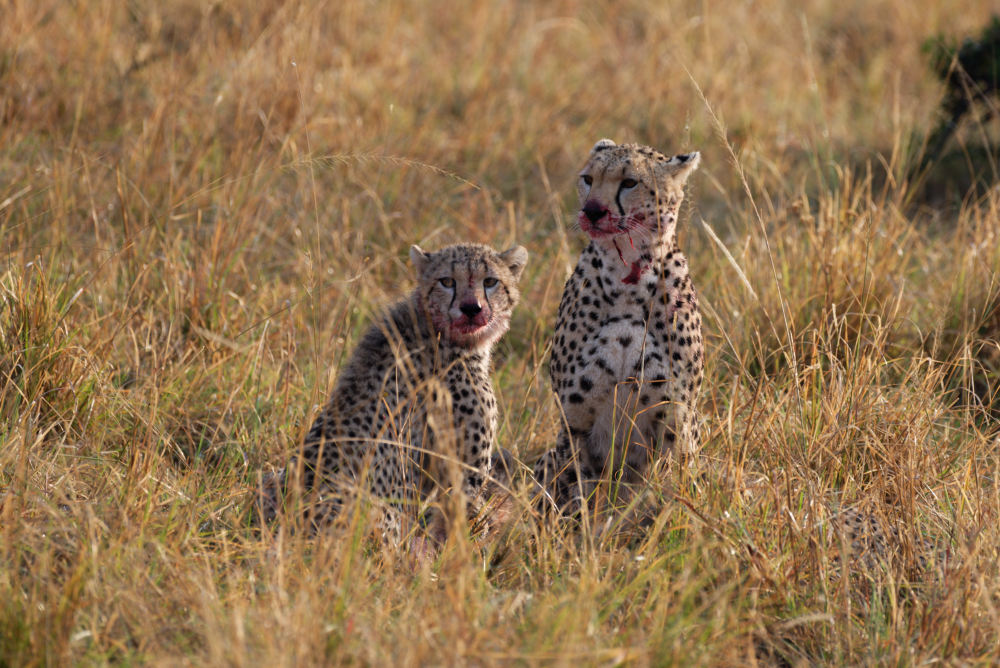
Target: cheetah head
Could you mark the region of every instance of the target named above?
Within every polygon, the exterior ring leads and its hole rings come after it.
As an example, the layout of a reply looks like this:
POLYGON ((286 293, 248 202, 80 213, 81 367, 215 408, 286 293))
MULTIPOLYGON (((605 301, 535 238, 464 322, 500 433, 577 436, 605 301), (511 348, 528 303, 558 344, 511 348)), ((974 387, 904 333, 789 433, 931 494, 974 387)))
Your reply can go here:
POLYGON ((586 163, 580 173, 577 185, 581 208, 577 221, 582 229, 593 239, 612 243, 617 236, 626 235, 632 240, 673 238, 675 232, 677 214, 684 194, 683 187, 688 177, 699 166, 700 154, 696 152, 667 156, 650 147, 634 144, 618 145, 610 139, 602 139, 594 145, 586 163))
POLYGON ((418 275, 418 300, 423 311, 428 314, 434 330, 452 343, 463 348, 476 349, 492 345, 507 331, 512 310, 519 299, 518 282, 529 255, 524 247, 516 246, 500 254, 488 246, 476 244, 457 244, 429 254, 415 245, 410 249, 410 256, 418 275))

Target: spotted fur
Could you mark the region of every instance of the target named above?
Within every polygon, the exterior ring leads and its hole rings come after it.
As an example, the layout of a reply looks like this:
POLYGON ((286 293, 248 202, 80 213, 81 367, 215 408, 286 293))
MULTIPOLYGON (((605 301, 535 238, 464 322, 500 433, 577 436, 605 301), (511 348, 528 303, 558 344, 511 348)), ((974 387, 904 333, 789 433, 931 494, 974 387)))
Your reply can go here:
MULTIPOLYGON (((879 569, 892 562, 905 563, 905 544, 897 527, 879 519, 876 515, 851 509, 843 509, 832 517, 830 523, 833 534, 831 559, 839 561, 842 553, 846 555, 849 561, 859 564, 869 571, 879 569)), ((913 563, 919 572, 927 570, 931 564, 943 564, 947 562, 947 557, 941 553, 931 541, 923 538, 918 538, 913 541, 913 563)))
MULTIPOLYGON (((914 577, 921 577, 931 572, 955 566, 957 562, 948 547, 916 532, 902 533, 903 524, 891 518, 895 513, 888 507, 881 512, 842 506, 832 500, 823 508, 804 506, 790 508, 779 501, 778 513, 793 519, 793 524, 810 536, 810 542, 818 541, 824 548, 826 557, 833 564, 846 567, 846 572, 876 575, 890 568, 901 569, 914 577)), ((701 472, 689 496, 700 496, 702 482, 720 485, 741 498, 742 504, 751 505, 769 496, 768 504, 774 502, 772 482, 767 475, 743 472, 735 476, 733 470, 708 461, 700 461, 701 472)), ((720 523, 731 522, 739 533, 745 534, 744 522, 727 513, 720 523)), ((751 555, 760 553, 760 548, 750 539, 743 544, 751 555)))
POLYGON ((511 312, 520 298, 517 285, 527 259, 527 251, 519 246, 502 253, 478 244, 459 244, 428 254, 415 245, 409 254, 417 272, 417 287, 409 297, 395 304, 370 327, 339 376, 332 396, 309 430, 302 449, 276 477, 263 496, 264 516, 275 515, 281 498, 295 485, 305 495, 310 523, 318 527, 330 521, 362 485, 383 502, 382 530, 394 542, 406 533, 405 519, 416 519, 415 508, 431 496, 460 487, 471 516, 482 506, 496 451, 497 405, 489 375, 491 348, 508 329, 511 312))
POLYGON ((669 157, 649 147, 632 144, 618 145, 606 138, 595 145, 578 178, 580 210, 576 221, 591 239, 565 287, 557 317, 550 368, 551 383, 558 396, 565 422, 556 446, 544 454, 535 467, 535 476, 549 501, 559 510, 575 510, 601 478, 630 484, 641 480, 652 462, 670 452, 695 453, 699 440, 696 404, 703 376, 703 346, 698 301, 685 256, 676 243, 676 225, 686 180, 701 161, 697 152, 669 157))

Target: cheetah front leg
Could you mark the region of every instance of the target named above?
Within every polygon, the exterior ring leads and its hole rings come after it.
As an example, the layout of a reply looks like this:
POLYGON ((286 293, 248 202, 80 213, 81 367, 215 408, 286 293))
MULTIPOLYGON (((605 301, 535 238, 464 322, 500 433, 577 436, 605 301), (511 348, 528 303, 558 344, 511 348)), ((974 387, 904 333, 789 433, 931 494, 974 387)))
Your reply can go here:
POLYGON ((556 447, 544 453, 535 465, 533 473, 539 488, 539 501, 542 508, 564 514, 577 514, 584 498, 596 503, 594 495, 600 481, 606 481, 610 502, 618 508, 629 502, 634 485, 650 482, 652 464, 674 449, 676 441, 689 442, 697 437, 691 435, 689 425, 693 424, 689 407, 675 402, 663 401, 647 406, 640 403, 654 401, 654 393, 641 382, 631 381, 619 384, 615 389, 613 401, 608 401, 593 418, 588 430, 561 430, 556 447))
POLYGON ((676 431, 676 442, 672 444, 677 453, 684 456, 694 456, 700 448, 697 405, 704 376, 704 346, 702 335, 701 317, 696 298, 693 293, 683 307, 675 309, 670 319, 670 335, 666 352, 671 364, 665 369, 669 397, 677 404, 677 412, 674 423, 680 427, 676 431))
POLYGON ((557 514, 573 515, 579 512, 583 499, 590 497, 596 486, 597 475, 590 464, 590 458, 581 457, 579 444, 590 435, 585 432, 572 432, 564 427, 560 432, 556 446, 543 454, 536 463, 533 472, 535 481, 539 488, 538 501, 540 509, 544 512, 553 511, 557 514))
POLYGON ((497 483, 491 479, 494 459, 492 455, 495 427, 494 420, 480 407, 486 402, 476 401, 466 392, 463 396, 464 382, 458 391, 433 391, 427 407, 426 427, 420 438, 423 445, 420 457, 424 483, 421 496, 435 506, 424 511, 423 520, 426 537, 439 546, 445 542, 449 530, 456 521, 481 521, 491 495, 499 491, 497 483))

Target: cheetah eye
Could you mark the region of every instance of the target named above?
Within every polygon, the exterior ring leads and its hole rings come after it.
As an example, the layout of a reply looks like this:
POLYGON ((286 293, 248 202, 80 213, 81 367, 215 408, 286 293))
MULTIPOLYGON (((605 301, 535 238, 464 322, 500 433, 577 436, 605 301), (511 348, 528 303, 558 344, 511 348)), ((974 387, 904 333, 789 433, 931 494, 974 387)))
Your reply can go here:
POLYGON ((581 179, 585 185, 590 186, 592 185, 593 178, 589 175, 581 175, 581 179))
POLYGON ((634 179, 630 178, 622 179, 621 186, 623 189, 627 189, 634 188, 639 183, 634 179))
POLYGON ((450 289, 455 287, 455 283, 454 279, 449 277, 445 277, 440 279, 439 280, 440 285, 446 288, 450 289))
POLYGON ((483 284, 485 288, 489 289, 495 287, 499 282, 497 278, 493 277, 488 277, 483 280, 483 284))

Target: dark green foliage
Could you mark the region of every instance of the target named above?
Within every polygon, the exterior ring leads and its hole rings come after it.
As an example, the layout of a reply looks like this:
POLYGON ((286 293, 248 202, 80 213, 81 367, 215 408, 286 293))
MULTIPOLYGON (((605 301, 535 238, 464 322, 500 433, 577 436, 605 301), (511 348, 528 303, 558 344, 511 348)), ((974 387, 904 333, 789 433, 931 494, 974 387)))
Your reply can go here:
POLYGON ((946 93, 942 105, 944 117, 932 135, 928 143, 931 148, 925 155, 924 165, 929 164, 939 157, 945 144, 954 132, 963 116, 977 104, 983 105, 987 119, 997 111, 995 98, 1000 80, 1000 17, 994 16, 978 38, 966 38, 960 45, 948 42, 941 36, 924 42, 924 50, 929 53, 933 70, 946 86, 946 93))

